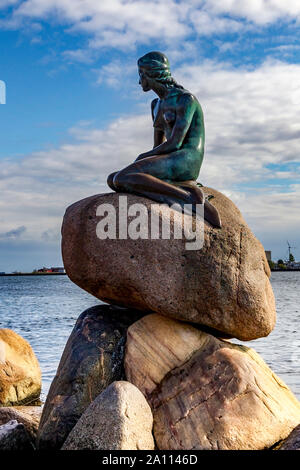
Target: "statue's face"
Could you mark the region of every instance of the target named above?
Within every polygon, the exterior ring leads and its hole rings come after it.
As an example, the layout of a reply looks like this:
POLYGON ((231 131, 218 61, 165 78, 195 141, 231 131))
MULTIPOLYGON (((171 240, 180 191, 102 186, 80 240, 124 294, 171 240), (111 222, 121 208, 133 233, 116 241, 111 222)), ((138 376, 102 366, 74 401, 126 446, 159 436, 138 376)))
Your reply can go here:
POLYGON ((141 86, 144 92, 151 90, 151 85, 150 87, 149 79, 146 74, 145 70, 142 69, 144 68, 139 67, 138 71, 139 73, 139 83, 141 86))

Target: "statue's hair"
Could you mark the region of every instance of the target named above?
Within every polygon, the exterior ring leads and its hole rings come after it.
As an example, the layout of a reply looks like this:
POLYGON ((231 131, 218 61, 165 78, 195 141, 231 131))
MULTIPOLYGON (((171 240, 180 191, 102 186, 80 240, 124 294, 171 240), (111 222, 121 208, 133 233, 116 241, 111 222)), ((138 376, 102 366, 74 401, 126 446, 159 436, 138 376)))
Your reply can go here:
POLYGON ((177 83, 171 75, 170 66, 169 62, 166 56, 160 52, 154 51, 146 54, 139 59, 138 60, 138 66, 143 68, 148 76, 158 82, 163 84, 169 88, 174 87, 178 88, 183 89, 183 87, 177 83))

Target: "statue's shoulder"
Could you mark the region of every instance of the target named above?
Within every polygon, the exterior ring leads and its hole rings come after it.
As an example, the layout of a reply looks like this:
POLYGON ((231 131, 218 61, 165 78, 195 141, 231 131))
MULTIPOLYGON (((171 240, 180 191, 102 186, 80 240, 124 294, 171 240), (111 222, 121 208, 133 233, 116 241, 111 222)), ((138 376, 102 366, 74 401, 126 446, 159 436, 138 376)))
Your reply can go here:
POLYGON ((189 106, 195 104, 199 105, 199 103, 196 97, 189 91, 185 89, 182 89, 178 90, 177 98, 178 102, 177 100, 179 106, 181 105, 185 107, 185 106, 189 106))

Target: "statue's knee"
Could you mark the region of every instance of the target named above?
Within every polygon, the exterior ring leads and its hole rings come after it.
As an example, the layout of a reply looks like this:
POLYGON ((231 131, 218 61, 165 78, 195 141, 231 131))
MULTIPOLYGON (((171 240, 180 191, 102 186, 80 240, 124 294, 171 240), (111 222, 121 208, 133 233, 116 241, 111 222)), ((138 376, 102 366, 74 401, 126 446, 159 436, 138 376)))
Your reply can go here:
POLYGON ((125 172, 121 171, 114 173, 113 182, 113 184, 115 188, 115 190, 122 190, 122 189, 124 185, 125 176, 125 172))
POLYGON ((115 173, 110 174, 107 179, 107 183, 110 188, 114 190, 115 190, 114 179, 114 178, 117 173, 118 172, 113 172, 115 173))

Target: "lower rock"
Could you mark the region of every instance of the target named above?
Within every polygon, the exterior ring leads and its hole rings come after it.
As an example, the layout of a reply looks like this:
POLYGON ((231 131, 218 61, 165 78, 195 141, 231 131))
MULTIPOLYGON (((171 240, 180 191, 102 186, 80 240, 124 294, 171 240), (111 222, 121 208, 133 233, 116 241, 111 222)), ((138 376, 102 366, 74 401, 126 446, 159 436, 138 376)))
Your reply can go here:
POLYGON ((95 399, 79 420, 71 432, 62 448, 64 450, 154 450, 154 442, 152 434, 153 417, 149 406, 143 395, 135 386, 128 382, 122 381, 118 381, 113 383, 95 399))
POLYGON ((168 372, 189 359, 196 350, 200 349, 209 336, 191 325, 170 319, 157 314, 152 314, 144 317, 129 327, 127 334, 126 352, 124 361, 126 376, 127 380, 135 384, 147 398, 168 372))
POLYGON ((20 423, 19 424, 16 420, 12 420, 7 423, 0 426, 0 451, 14 451, 33 450, 34 448, 32 441, 30 437, 25 428, 24 424, 20 423))
POLYGON ((4 425, 13 420, 24 425, 25 428, 28 433, 33 441, 35 442, 42 411, 42 407, 38 406, 16 406, 14 407, 0 407, 0 425, 4 425))
POLYGON ((246 450, 270 448, 279 441, 286 438, 300 421, 300 406, 298 401, 288 388, 269 368, 255 351, 247 347, 220 340, 204 332, 200 332, 192 327, 154 314, 143 318, 129 328, 126 358, 125 359, 127 378, 142 390, 152 408, 154 419, 154 435, 158 449, 166 450, 218 450, 246 450), (137 351, 137 361, 129 353, 133 351, 137 351), (149 356, 153 365, 149 368, 147 363, 149 356), (149 381, 147 375, 148 369, 151 376, 149 381), (157 323, 161 325, 158 333, 157 323), (186 336, 187 332, 190 337, 190 342, 186 336), (169 363, 169 372, 165 369, 169 363), (159 377, 160 383, 155 383, 159 377))
POLYGON ((56 375, 51 385, 43 411, 38 434, 38 449, 59 449, 82 414, 99 394, 112 382, 124 378, 123 363, 127 329, 130 324, 140 318, 142 314, 130 309, 122 309, 107 305, 98 305, 83 312, 78 319, 65 347, 56 375))

